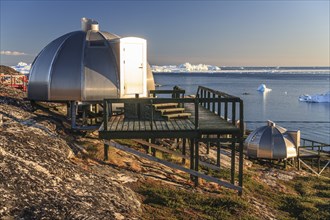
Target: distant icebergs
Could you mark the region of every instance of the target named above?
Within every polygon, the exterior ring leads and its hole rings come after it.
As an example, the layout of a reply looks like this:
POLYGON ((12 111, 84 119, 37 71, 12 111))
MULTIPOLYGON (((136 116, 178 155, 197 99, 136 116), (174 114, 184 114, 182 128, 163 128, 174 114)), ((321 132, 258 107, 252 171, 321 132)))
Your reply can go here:
POLYGON ((330 91, 326 92, 328 93, 322 94, 310 95, 306 94, 299 96, 299 101, 304 102, 321 103, 329 103, 330 101, 330 91))
POLYGON ((28 64, 23 62, 19 62, 17 65, 13 66, 10 67, 21 73, 25 74, 29 74, 30 68, 31 68, 31 64, 28 64))
POLYGON ((272 90, 273 89, 267 88, 265 84, 261 84, 257 89, 257 91, 262 92, 268 92, 272 90))
POLYGON ((187 63, 182 64, 178 65, 171 65, 159 66, 153 65, 152 67, 152 71, 155 72, 171 72, 175 73, 186 72, 199 72, 197 73, 204 72, 218 72, 222 69, 217 66, 215 66, 203 64, 194 65, 187 62, 187 63))

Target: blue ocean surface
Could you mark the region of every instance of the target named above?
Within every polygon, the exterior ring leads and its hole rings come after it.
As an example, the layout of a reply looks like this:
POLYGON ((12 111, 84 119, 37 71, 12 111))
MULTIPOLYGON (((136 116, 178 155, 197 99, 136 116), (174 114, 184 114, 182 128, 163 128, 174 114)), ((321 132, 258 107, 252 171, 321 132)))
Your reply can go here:
POLYGON ((195 94, 199 85, 207 87, 240 97, 244 102, 244 117, 247 124, 247 128, 252 130, 258 127, 265 125, 267 120, 271 120, 281 126, 291 130, 296 130, 301 129, 301 137, 330 144, 330 103, 312 103, 302 102, 298 100, 299 96, 305 94, 313 95, 316 94, 322 94, 330 91, 330 78, 329 67, 309 68, 276 68, 262 68, 258 67, 240 72, 239 69, 228 68, 219 73, 154 73, 155 83, 162 85, 156 89, 172 89, 176 84, 186 90, 186 94, 195 94), (256 90, 260 84, 264 84, 272 90, 266 93, 262 93, 256 90))

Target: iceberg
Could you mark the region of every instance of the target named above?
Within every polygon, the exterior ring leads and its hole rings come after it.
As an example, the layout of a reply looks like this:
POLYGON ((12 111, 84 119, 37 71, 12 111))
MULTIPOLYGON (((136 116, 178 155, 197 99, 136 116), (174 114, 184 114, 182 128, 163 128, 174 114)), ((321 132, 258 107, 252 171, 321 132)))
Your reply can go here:
POLYGON ((19 62, 17 65, 13 66, 10 67, 12 68, 19 72, 23 74, 29 74, 31 68, 31 64, 28 64, 24 62, 19 62))
POLYGON ((311 95, 305 94, 298 97, 299 101, 304 102, 321 103, 329 103, 330 101, 330 91, 326 92, 328 93, 322 94, 311 95))
POLYGON ((272 90, 273 89, 267 88, 265 84, 261 84, 257 89, 257 91, 262 92, 268 92, 272 90))
POLYGON ((155 72, 171 72, 175 73, 186 72, 195 72, 200 73, 204 72, 207 73, 220 72, 221 70, 221 68, 217 66, 202 64, 195 65, 187 62, 186 63, 178 65, 168 65, 162 66, 152 65, 152 71, 155 72))

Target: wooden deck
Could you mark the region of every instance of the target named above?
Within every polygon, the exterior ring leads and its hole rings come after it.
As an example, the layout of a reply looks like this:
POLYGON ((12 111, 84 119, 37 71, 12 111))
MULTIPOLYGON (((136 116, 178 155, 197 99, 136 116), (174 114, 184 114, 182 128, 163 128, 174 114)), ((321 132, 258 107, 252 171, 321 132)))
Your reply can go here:
MULTIPOLYGON (((240 129, 232 124, 233 123, 229 122, 216 114, 210 111, 204 107, 200 105, 199 104, 198 115, 199 125, 198 129, 201 134, 238 134, 240 133, 240 129)), ((190 103, 186 103, 188 104, 185 104, 185 111, 190 113, 192 114, 191 118, 195 117, 194 105, 190 103)))
POLYGON ((155 121, 132 119, 125 119, 124 115, 110 117, 108 124, 108 131, 104 131, 104 125, 102 124, 99 130, 99 137, 106 139, 119 139, 124 138, 128 139, 135 138, 163 138, 167 137, 170 138, 181 137, 192 138, 197 137, 197 132, 195 129, 195 125, 188 119, 175 119, 166 121, 154 120, 155 121))
POLYGON ((199 122, 198 128, 196 129, 194 121, 195 116, 194 109, 194 104, 187 103, 185 106, 185 111, 192 114, 191 117, 184 119, 156 120, 152 121, 148 120, 130 119, 126 119, 123 115, 119 115, 110 117, 107 125, 108 131, 104 131, 104 125, 102 124, 99 130, 100 138, 109 139, 118 139, 125 138, 129 139, 134 138, 178 138, 176 137, 185 138, 201 138, 202 135, 207 134, 222 134, 239 135, 240 129, 235 126, 231 123, 218 116, 217 114, 211 112, 202 106, 199 106, 198 122, 199 122))

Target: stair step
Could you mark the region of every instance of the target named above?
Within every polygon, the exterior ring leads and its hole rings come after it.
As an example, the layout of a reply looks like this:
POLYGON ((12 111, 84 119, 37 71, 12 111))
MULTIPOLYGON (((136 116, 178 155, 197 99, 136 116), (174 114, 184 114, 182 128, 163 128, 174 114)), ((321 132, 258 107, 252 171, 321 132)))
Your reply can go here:
POLYGON ((162 103, 158 104, 153 104, 153 106, 154 106, 156 110, 161 109, 170 108, 174 108, 178 106, 178 103, 162 103))
POLYGON ((174 112, 181 113, 179 112, 183 113, 185 109, 183 108, 167 108, 165 109, 157 109, 158 112, 159 110, 162 114, 171 113, 176 113, 174 112))
POLYGON ((191 113, 174 113, 176 114, 172 114, 164 115, 164 117, 167 117, 169 119, 177 118, 190 117, 191 115, 191 113))

